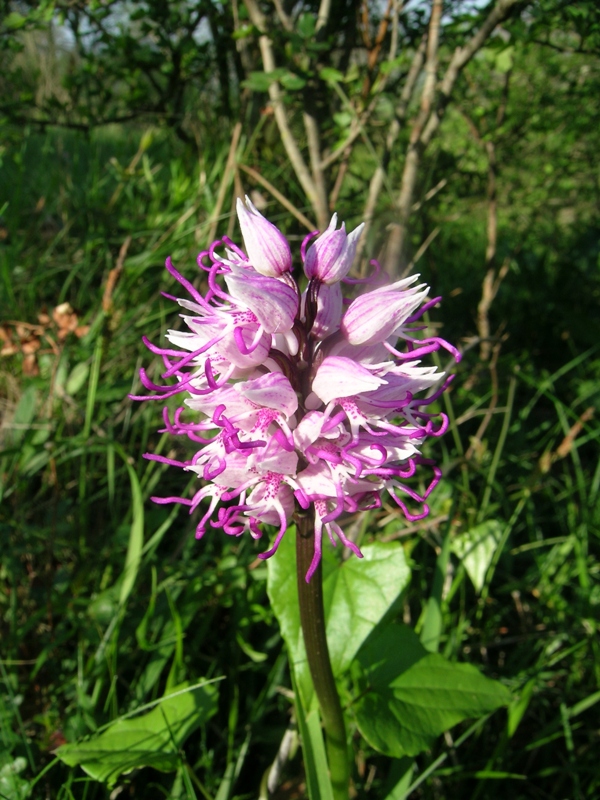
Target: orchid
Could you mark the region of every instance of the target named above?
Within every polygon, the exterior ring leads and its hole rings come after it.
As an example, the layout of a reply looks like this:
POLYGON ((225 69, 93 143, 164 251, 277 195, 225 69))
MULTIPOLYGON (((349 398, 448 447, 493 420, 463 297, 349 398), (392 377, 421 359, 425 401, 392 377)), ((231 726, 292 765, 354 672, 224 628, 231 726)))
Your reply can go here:
POLYGON ((190 513, 203 506, 195 536, 202 537, 208 528, 219 528, 229 535, 262 538, 264 525, 278 527, 273 541, 260 558, 273 556, 293 517, 310 509, 314 525, 313 557, 304 579, 309 582, 320 562, 323 536, 340 543, 361 557, 360 549, 345 535, 341 524, 344 514, 379 507, 386 491, 409 521, 418 520, 428 515, 427 497, 440 479, 440 470, 420 453, 427 436, 440 436, 447 428, 447 417, 427 411, 452 379, 420 359, 442 347, 459 360, 459 352, 440 337, 418 338, 420 317, 440 299, 427 300, 429 288, 414 276, 391 283, 377 270, 367 291, 349 301, 342 292, 364 282, 348 279, 362 225, 347 235, 344 224, 338 230, 336 214, 324 234, 309 234, 299 251, 304 269, 304 291, 291 274, 292 254, 285 236, 247 201, 238 201, 238 215, 245 251, 224 237, 198 256, 198 265, 205 274, 207 289, 203 295, 167 260, 167 268, 190 296, 178 300, 186 330, 172 330, 167 333, 168 346, 146 345, 163 360, 162 383, 154 383, 142 369, 140 380, 149 393, 134 399, 155 401, 181 395, 183 403, 172 415, 164 408, 165 431, 189 438, 195 452, 184 463, 148 453, 147 458, 170 463, 197 474, 203 484, 191 499, 179 497, 153 498, 158 503, 178 502, 189 506, 190 513), (421 466, 428 471, 424 491, 418 492, 410 482, 421 466))

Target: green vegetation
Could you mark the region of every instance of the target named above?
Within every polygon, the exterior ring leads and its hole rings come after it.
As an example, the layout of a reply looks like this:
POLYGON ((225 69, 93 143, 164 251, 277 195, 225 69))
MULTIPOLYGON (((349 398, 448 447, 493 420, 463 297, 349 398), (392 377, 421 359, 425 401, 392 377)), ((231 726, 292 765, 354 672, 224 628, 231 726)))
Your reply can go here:
MULTIPOLYGON (((240 240, 232 210, 236 195, 251 192, 267 216, 298 242, 330 203, 351 228, 363 217, 378 162, 386 166, 361 260, 379 256, 389 269, 415 268, 445 300, 428 323, 465 352, 445 407, 452 428, 428 449, 445 471, 425 523, 408 525, 392 505, 344 519, 369 551, 372 542, 402 542, 389 565, 403 594, 389 609, 408 657, 421 664, 423 685, 441 663, 462 662, 453 674, 457 693, 471 680, 477 692, 492 678, 506 686, 507 709, 451 708, 440 728, 425 718, 412 739, 377 742, 364 689, 377 653, 395 645, 381 638, 362 650, 341 690, 352 738, 353 780, 357 798, 582 799, 600 794, 597 715, 600 698, 600 349, 600 23, 596 3, 521 2, 461 70, 448 105, 437 86, 429 100, 440 112, 439 131, 419 147, 414 184, 407 170, 428 84, 422 74, 402 110, 401 93, 430 18, 431 3, 416 4, 384 23, 385 3, 334 2, 335 22, 318 28, 317 2, 305 2, 302 15, 274 17, 268 31, 278 73, 260 60, 258 16, 274 4, 198 2, 3 3, 0 33, 0 349, 0 798, 109 798, 301 798, 318 754, 300 756, 287 651, 290 621, 276 599, 285 595, 286 547, 266 567, 253 539, 230 539, 217 529, 197 543, 194 522, 181 507, 152 505, 151 495, 185 495, 186 474, 142 457, 147 452, 183 456, 185 444, 162 433, 160 404, 130 402, 142 364, 155 376, 160 367, 140 342, 143 334, 155 341, 176 324, 175 283, 162 267, 168 254, 187 277, 196 275, 195 256, 218 233, 240 240), (286 149, 272 87, 280 92, 291 134, 307 164, 311 131, 319 130, 322 164, 339 148, 339 158, 309 173, 317 192, 309 195, 286 149), (267 775, 280 747, 286 755, 278 791, 268 795, 267 775), (282 206, 270 186, 284 193, 294 212, 282 206), (385 140, 397 119, 402 122, 390 147, 385 140)), ((449 2, 441 26, 438 79, 489 11, 449 2)), ((412 692, 400 687, 388 703, 408 704, 412 692)))

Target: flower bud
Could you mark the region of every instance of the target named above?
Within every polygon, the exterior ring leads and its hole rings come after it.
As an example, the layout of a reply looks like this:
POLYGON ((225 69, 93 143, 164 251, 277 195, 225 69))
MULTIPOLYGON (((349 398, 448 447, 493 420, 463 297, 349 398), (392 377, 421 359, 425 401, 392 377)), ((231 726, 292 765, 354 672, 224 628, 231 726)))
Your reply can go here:
POLYGON ((277 227, 262 216, 247 196, 245 205, 238 197, 237 204, 237 214, 249 262, 254 269, 261 274, 270 277, 277 277, 291 270, 292 262, 291 251, 287 240, 277 227))
POLYGON ((355 256, 357 244, 365 224, 360 224, 353 232, 347 235, 344 222, 340 229, 336 231, 337 219, 337 214, 334 214, 326 231, 317 238, 307 251, 304 268, 306 275, 310 278, 316 278, 327 284, 333 284, 343 279, 348 273, 351 267, 355 256))

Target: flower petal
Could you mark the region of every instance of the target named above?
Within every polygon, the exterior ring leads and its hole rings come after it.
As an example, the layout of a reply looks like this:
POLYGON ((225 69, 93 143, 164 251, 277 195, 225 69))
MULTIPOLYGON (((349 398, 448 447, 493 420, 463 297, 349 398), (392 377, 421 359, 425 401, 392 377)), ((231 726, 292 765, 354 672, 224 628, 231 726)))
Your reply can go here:
POLYGON ((292 265, 292 259, 290 247, 287 240, 277 227, 263 217, 254 206, 247 196, 245 205, 238 197, 236 209, 249 262, 257 272, 265 276, 276 277, 290 270, 292 265))
POLYGON ((346 338, 352 345, 375 344, 384 341, 398 329, 422 302, 429 292, 429 288, 424 283, 416 287, 407 288, 420 277, 416 275, 377 289, 358 297, 351 303, 342 320, 340 327, 346 338))
POLYGON ((240 304, 251 310, 267 333, 285 333, 292 328, 297 309, 298 299, 295 291, 290 285, 274 278, 252 273, 248 270, 237 269, 225 275, 225 280, 231 296, 240 304))
POLYGON ((312 390, 325 404, 336 398, 348 397, 374 390, 388 382, 375 376, 367 369, 348 358, 335 356, 331 356, 324 359, 318 370, 312 383, 312 390))

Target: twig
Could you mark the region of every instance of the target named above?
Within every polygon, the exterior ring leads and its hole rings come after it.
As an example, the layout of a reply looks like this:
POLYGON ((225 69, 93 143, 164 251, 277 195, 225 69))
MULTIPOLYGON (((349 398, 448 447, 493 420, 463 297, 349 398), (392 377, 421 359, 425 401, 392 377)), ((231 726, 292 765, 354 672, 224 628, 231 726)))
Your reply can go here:
POLYGON ((433 188, 428 191, 420 201, 416 202, 412 206, 410 210, 414 212, 418 210, 427 202, 431 199, 440 191, 446 186, 448 182, 448 178, 442 178, 433 188))
POLYGON ((372 222, 377 202, 385 181, 386 173, 392 150, 406 116, 407 109, 424 62, 426 43, 426 37, 424 36, 414 55, 396 110, 394 119, 391 124, 387 135, 383 154, 370 182, 367 200, 362 217, 365 224, 365 228, 358 244, 357 251, 357 262, 359 262, 364 249, 372 222))
POLYGON ((440 232, 441 228, 438 225, 427 237, 421 245, 412 259, 403 272, 401 277, 406 277, 411 271, 415 265, 423 255, 440 232))
POLYGON ((262 186, 306 227, 311 232, 315 230, 315 224, 312 222, 300 211, 264 177, 256 170, 246 165, 239 164, 238 168, 253 178, 258 183, 262 186))
POLYGON ((330 13, 331 9, 331 0, 321 0, 317 18, 316 27, 316 32, 319 32, 322 28, 326 26, 329 20, 330 13))
POLYGON ((207 239, 210 244, 216 237, 216 233, 227 190, 236 166, 236 153, 242 130, 242 124, 239 120, 234 127, 225 168, 220 184, 216 202, 210 218, 210 225, 207 239))
MULTIPOLYGON (((327 213, 319 215, 319 201, 317 189, 291 130, 283 102, 281 90, 278 81, 273 81, 269 86, 268 92, 273 108, 275 118, 284 148, 300 183, 316 215, 318 226, 323 230, 327 224, 327 213)), ((266 19, 255 0, 244 0, 252 23, 261 33, 259 43, 264 69, 268 74, 276 69, 276 64, 271 40, 266 33, 266 19)))
POLYGON ((112 296, 117 282, 123 270, 124 261, 133 237, 129 234, 122 244, 119 252, 115 267, 110 270, 104 291, 102 301, 102 309, 107 316, 112 312, 112 296))
POLYGON ((425 81, 421 97, 420 111, 412 127, 408 149, 406 156, 400 189, 397 201, 398 221, 392 229, 388 242, 385 260, 385 268, 391 275, 402 271, 401 259, 403 254, 407 225, 411 210, 420 160, 419 142, 434 103, 437 77, 440 25, 443 5, 442 0, 432 0, 432 8, 428 29, 425 68, 425 81))
POLYGON ((293 32, 293 24, 291 19, 285 11, 282 5, 281 0, 273 0, 276 9, 277 15, 283 26, 288 32, 293 32))
POLYGON ((318 205, 316 209, 319 228, 322 230, 326 227, 328 219, 328 211, 327 194, 325 182, 324 172, 321 165, 321 154, 318 125, 314 114, 306 108, 303 113, 303 120, 306 131, 312 175, 316 191, 316 200, 318 205))
MULTIPOLYGON (((390 237, 385 263, 386 269, 394 271, 397 264, 401 262, 406 241, 407 225, 410 213, 420 159, 438 129, 458 78, 464 68, 475 54, 483 45, 496 26, 510 15, 517 6, 527 4, 528 0, 499 0, 489 13, 479 30, 472 36, 464 47, 457 47, 451 59, 440 85, 436 102, 429 103, 429 112, 426 122, 423 114, 419 114, 414 124, 406 157, 397 204, 399 211, 399 220, 390 237)), ((439 34, 439 20, 436 28, 439 34)), ((422 100, 421 110, 425 107, 422 100)), ((433 0, 434 4, 440 0, 433 0)))

